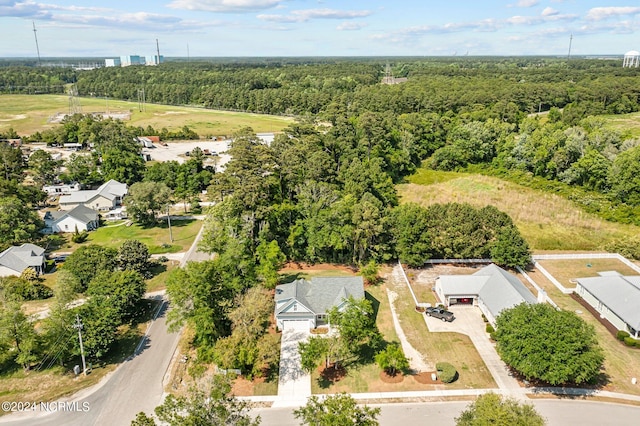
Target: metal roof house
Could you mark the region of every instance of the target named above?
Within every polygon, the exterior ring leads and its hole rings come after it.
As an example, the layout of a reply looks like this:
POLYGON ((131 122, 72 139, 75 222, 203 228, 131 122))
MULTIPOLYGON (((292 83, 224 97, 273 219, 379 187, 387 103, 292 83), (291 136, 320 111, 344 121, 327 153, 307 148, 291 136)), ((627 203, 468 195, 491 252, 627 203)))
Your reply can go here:
POLYGON ((477 305, 491 324, 495 326, 495 320, 502 310, 510 308, 522 303, 536 304, 538 300, 517 277, 494 264, 490 264, 470 276, 450 275, 441 276, 436 279, 435 290, 438 296, 446 305, 463 304, 470 304, 477 305))
POLYGON ((275 292, 275 318, 279 329, 284 329, 284 323, 289 321, 301 323, 307 322, 309 328, 315 328, 322 325, 326 325, 327 314, 334 306, 341 310, 345 305, 349 297, 359 300, 364 298, 364 286, 362 277, 315 277, 308 281, 304 279, 299 279, 290 283, 278 285, 275 292))
POLYGON ((615 271, 600 272, 600 276, 576 279, 576 292, 599 313, 619 330, 625 331, 635 338, 640 338, 640 276, 624 276, 615 271))
POLYGON ((98 228, 99 224, 99 216, 96 211, 81 204, 68 211, 61 211, 47 212, 44 217, 46 227, 44 230, 45 233, 72 232, 79 231, 90 231, 98 228))
POLYGON ((20 276, 25 269, 30 268, 34 269, 39 275, 44 273, 44 255, 45 249, 33 244, 26 243, 19 246, 13 246, 8 248, 0 254, 0 277, 13 276, 20 276))
POLYGON ((73 192, 68 195, 61 195, 59 202, 60 208, 66 210, 70 210, 79 205, 83 205, 97 211, 110 210, 117 207, 122 204, 122 199, 128 190, 127 185, 113 180, 109 180, 95 190, 85 190, 73 192))

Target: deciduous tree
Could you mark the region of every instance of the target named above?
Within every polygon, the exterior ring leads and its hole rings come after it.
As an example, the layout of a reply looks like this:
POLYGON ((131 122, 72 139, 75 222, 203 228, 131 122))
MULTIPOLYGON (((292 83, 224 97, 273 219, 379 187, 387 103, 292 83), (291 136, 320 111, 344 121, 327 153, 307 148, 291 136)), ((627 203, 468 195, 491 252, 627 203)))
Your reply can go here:
POLYGON ((306 405, 294 410, 294 416, 302 421, 304 425, 315 426, 343 426, 347 425, 370 426, 378 425, 377 417, 380 412, 380 408, 373 408, 366 406, 358 406, 353 398, 344 393, 326 397, 323 399, 313 396, 309 399, 306 405))
POLYGON ((545 420, 535 409, 531 404, 521 403, 514 399, 510 398, 506 398, 493 393, 488 393, 480 396, 463 411, 456 419, 456 426, 511 426, 515 425, 522 426, 542 426, 546 424, 545 420))
POLYGON ((497 342, 497 350, 504 362, 528 379, 541 380, 552 385, 581 384, 593 381, 599 373, 604 359, 603 351, 598 344, 594 328, 572 312, 556 309, 545 303, 531 305, 523 303, 513 308, 502 311, 496 321, 497 328, 495 335, 497 342))

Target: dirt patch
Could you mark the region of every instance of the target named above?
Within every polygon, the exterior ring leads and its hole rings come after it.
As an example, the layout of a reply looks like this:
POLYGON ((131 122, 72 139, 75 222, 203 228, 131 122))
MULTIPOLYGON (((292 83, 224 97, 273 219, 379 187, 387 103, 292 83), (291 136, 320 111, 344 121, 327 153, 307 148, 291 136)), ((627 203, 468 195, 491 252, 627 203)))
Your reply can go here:
POLYGON ((380 372, 380 378, 383 382, 388 383, 399 383, 403 381, 404 380, 404 376, 401 372, 397 372, 395 375, 391 375, 386 372, 384 370, 380 372))
POLYGON ((341 265, 330 264, 328 263, 310 264, 302 262, 289 262, 278 272, 283 273, 294 271, 317 272, 330 271, 340 271, 348 273, 352 273, 357 272, 356 270, 347 266, 341 265))
POLYGON ((264 377, 255 378, 254 380, 250 381, 243 377, 239 377, 234 380, 232 387, 232 394, 236 396, 254 396, 254 387, 258 384, 264 383, 265 379, 264 377))
POLYGON ((416 374, 412 375, 413 379, 417 382, 421 384, 441 384, 443 383, 436 378, 435 382, 432 378, 432 374, 436 373, 436 377, 437 377, 437 373, 438 372, 435 371, 431 372, 420 372, 416 374))

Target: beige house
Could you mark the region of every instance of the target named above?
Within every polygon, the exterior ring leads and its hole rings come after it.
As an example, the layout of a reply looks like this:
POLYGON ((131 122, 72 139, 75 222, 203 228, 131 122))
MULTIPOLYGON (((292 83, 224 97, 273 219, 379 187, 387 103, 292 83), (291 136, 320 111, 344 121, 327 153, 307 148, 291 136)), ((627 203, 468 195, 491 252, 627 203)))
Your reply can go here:
POLYGON ((123 197, 127 194, 128 189, 126 184, 118 182, 114 180, 110 180, 102 185, 96 190, 85 190, 73 192, 68 195, 64 195, 60 197, 59 205, 62 210, 71 210, 79 205, 83 205, 96 211, 106 211, 114 209, 121 205, 123 197))

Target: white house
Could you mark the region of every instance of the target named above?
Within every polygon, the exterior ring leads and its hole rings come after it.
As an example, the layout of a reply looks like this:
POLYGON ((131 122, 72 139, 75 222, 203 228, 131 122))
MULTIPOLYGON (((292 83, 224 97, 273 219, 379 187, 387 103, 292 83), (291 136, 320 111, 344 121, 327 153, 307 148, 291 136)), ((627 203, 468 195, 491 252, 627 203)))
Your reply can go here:
POLYGON ((110 180, 102 185, 97 190, 84 190, 71 193, 60 197, 59 204, 61 209, 66 210, 70 210, 79 205, 83 205, 97 211, 104 211, 113 209, 121 205, 123 197, 127 194, 128 189, 126 184, 118 182, 114 180, 110 180))
POLYGON ((38 275, 44 273, 45 266, 44 263, 44 249, 36 245, 27 243, 20 246, 13 246, 8 248, 0 254, 0 277, 13 276, 20 276, 25 269, 30 268, 34 269, 38 275))
POLYGON ((46 227, 44 231, 46 233, 72 232, 79 231, 90 231, 99 228, 99 215, 96 211, 82 205, 79 205, 68 211, 63 211, 47 212, 44 217, 46 227))
POLYGON ((625 331, 635 338, 640 338, 640 276, 624 276, 614 271, 600 272, 598 277, 578 278, 575 292, 619 330, 625 331))
POLYGON ((522 303, 538 303, 537 299, 517 277, 494 264, 491 264, 469 276, 455 275, 440 276, 436 279, 435 290, 441 301, 447 305, 462 304, 469 304, 478 306, 491 324, 495 326, 495 320, 502 310, 510 308, 522 303))
POLYGON ((355 277, 315 277, 310 281, 299 279, 290 283, 277 285, 275 295, 275 316, 278 328, 283 329, 286 322, 307 323, 309 328, 326 325, 327 313, 334 307, 343 308, 350 296, 357 300, 364 298, 364 288, 362 276, 355 277))

